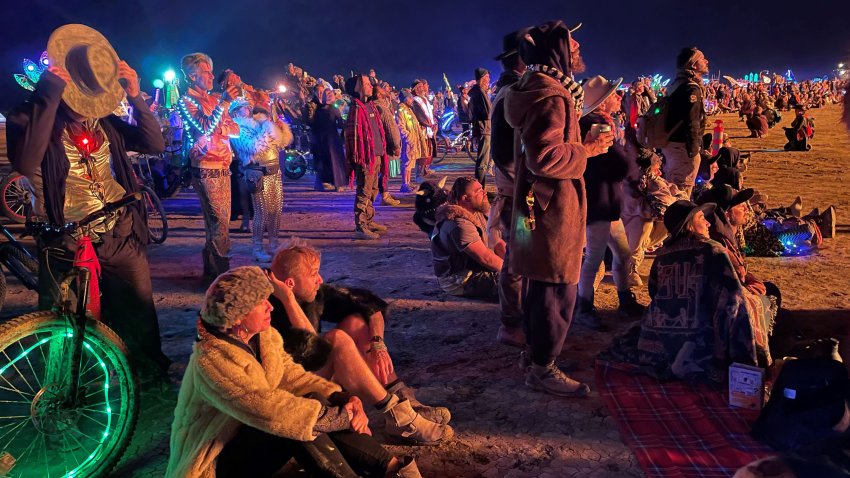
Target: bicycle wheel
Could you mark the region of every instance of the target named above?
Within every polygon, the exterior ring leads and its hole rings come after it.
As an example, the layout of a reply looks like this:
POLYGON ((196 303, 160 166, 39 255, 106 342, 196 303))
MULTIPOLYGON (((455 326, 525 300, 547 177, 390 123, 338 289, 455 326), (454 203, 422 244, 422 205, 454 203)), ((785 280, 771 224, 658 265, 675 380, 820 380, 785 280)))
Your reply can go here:
POLYGON ((29 256, 15 245, 7 242, 0 244, 0 260, 21 282, 26 287, 31 290, 36 290, 38 286, 38 261, 29 256))
POLYGON ((286 151, 283 171, 285 176, 290 179, 295 180, 299 179, 305 175, 307 171, 308 162, 303 153, 294 150, 286 151))
POLYGON ((476 161, 476 155, 473 154, 472 142, 470 139, 466 139, 463 143, 463 145, 461 149, 466 152, 468 158, 474 162, 476 161))
POLYGON ((167 238, 168 228, 167 218, 165 210, 159 198, 153 190, 146 186, 141 186, 140 191, 142 192, 144 204, 146 209, 147 224, 149 231, 149 241, 156 244, 162 244, 167 238))
POLYGON ((443 161, 452 149, 448 139, 445 137, 441 136, 437 138, 437 154, 435 154, 432 160, 432 164, 437 164, 443 161))
POLYGON ((127 348, 118 336, 102 323, 88 319, 81 355, 78 396, 76 400, 67 401, 70 353, 74 332, 66 319, 51 310, 22 315, 0 326, 0 401, 3 405, 0 415, 0 449, 10 454, 17 463, 8 475, 13 478, 38 476, 65 477, 105 477, 125 451, 133 433, 138 414, 139 393, 136 379, 129 364, 127 348))
POLYGON ((30 201, 29 191, 25 184, 26 177, 16 173, 11 173, 0 182, 0 209, 5 216, 18 223, 24 223, 26 220, 26 209, 30 201))

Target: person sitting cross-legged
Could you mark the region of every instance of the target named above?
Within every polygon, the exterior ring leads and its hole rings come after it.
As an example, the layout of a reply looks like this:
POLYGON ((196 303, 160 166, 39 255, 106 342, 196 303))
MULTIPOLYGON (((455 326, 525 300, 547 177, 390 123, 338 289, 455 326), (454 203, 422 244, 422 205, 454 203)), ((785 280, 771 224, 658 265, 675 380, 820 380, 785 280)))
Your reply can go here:
POLYGON ((484 187, 473 177, 467 176, 457 178, 449 194, 448 202, 437 209, 435 226, 431 236, 431 250, 435 274, 443 291, 451 295, 497 301, 498 297, 498 273, 502 268, 506 249, 504 240, 500 240, 490 248, 488 244, 486 229, 487 219, 484 215, 491 209, 484 187))
POLYGON ((413 390, 405 385, 395 373, 384 339, 384 314, 387 304, 369 291, 324 285, 319 271, 321 260, 319 251, 298 241, 278 250, 273 259, 270 278, 275 290, 269 299, 273 306, 272 324, 283 336, 286 351, 291 354, 296 362, 324 377, 333 379, 349 391, 384 414, 387 435, 413 444, 432 445, 448 441, 453 435, 453 429, 447 424, 452 416, 446 408, 424 406, 416 398, 413 390), (321 321, 336 323, 338 327, 321 334, 321 321))

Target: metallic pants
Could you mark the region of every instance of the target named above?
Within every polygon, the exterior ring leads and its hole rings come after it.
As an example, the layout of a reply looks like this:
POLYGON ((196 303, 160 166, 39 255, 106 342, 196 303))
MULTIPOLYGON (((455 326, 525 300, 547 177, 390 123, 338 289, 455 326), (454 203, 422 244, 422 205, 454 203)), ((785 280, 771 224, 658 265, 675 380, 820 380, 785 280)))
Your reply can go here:
POLYGON ((252 227, 252 241, 255 250, 262 248, 264 232, 268 234, 270 253, 274 253, 278 243, 278 234, 282 212, 282 204, 283 190, 281 172, 271 175, 262 176, 260 190, 251 195, 254 211, 254 217, 252 227))
POLYGON ((206 172, 215 170, 201 170, 200 174, 193 174, 192 183, 200 201, 204 218, 206 241, 202 252, 204 267, 204 277, 216 277, 229 269, 229 254, 231 246, 229 235, 229 225, 231 202, 230 171, 224 168, 219 176, 215 177, 208 176, 204 177, 206 172))

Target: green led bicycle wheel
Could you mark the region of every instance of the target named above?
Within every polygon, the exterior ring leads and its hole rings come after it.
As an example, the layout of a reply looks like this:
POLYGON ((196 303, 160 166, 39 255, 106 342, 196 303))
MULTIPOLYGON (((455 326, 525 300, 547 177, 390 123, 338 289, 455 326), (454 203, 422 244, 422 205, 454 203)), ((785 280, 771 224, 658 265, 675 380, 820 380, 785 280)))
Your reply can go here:
POLYGON ((69 397, 71 351, 74 333, 70 324, 54 312, 39 312, 18 317, 0 326, 0 452, 11 456, 15 463, 8 477, 94 477, 105 476, 122 455, 131 437, 138 414, 138 388, 127 358, 127 349, 119 337, 104 324, 88 320, 80 361, 77 397, 69 397))

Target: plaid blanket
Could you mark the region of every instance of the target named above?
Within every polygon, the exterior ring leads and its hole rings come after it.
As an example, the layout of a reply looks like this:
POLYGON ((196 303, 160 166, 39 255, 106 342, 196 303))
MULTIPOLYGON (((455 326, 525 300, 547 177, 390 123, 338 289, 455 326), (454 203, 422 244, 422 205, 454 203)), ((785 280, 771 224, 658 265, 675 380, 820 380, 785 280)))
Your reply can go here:
POLYGON ((773 453, 769 447, 758 442, 748 434, 758 412, 729 407, 725 393, 704 383, 678 382, 660 382, 649 376, 636 373, 634 366, 596 361, 596 384, 606 405, 617 424, 625 444, 631 449, 648 477, 681 478, 726 478, 732 476, 738 468, 773 453))

